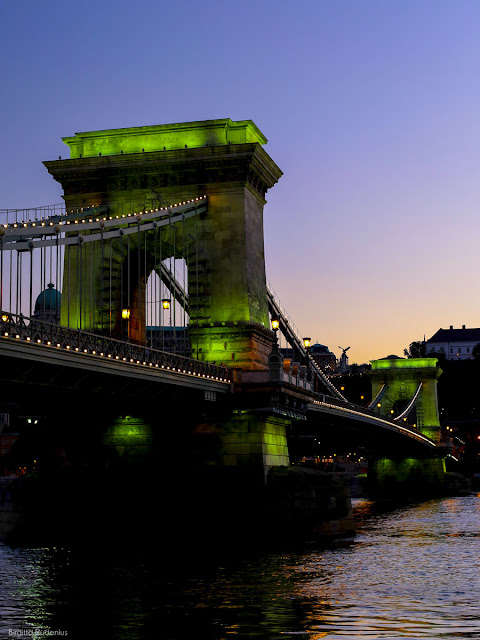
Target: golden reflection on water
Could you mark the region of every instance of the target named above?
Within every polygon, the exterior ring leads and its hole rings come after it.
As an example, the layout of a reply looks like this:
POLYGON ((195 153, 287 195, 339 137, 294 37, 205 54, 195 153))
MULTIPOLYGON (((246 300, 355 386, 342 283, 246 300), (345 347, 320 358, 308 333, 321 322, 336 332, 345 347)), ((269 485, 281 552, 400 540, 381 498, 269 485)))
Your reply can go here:
POLYGON ((480 637, 480 611, 475 593, 480 592, 479 547, 477 540, 472 547, 468 538, 477 537, 480 523, 478 517, 479 499, 473 496, 463 499, 435 500, 382 513, 372 502, 358 501, 355 506, 359 532, 354 541, 324 552, 304 555, 297 569, 301 578, 295 582, 295 596, 304 603, 305 627, 313 634, 319 631, 329 638, 436 638, 453 633, 457 638, 480 637))

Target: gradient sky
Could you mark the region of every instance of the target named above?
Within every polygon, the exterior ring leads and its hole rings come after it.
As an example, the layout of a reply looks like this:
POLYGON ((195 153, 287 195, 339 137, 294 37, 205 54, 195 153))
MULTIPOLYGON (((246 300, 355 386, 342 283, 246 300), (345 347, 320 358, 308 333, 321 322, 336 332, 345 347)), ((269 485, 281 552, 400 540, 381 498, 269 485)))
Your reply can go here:
POLYGON ((0 5, 2 35, 0 120, 1 132, 0 208, 32 207, 61 201, 61 191, 41 163, 69 153, 61 138, 82 131, 220 118, 252 119, 269 140, 266 150, 285 174, 268 194, 265 212, 265 246, 268 278, 299 330, 340 353, 338 346, 349 347, 350 362, 360 362, 394 353, 401 355, 411 341, 431 336, 441 327, 480 327, 478 280, 480 269, 480 2, 476 0, 282 0, 126 1, 4 0, 0 5))

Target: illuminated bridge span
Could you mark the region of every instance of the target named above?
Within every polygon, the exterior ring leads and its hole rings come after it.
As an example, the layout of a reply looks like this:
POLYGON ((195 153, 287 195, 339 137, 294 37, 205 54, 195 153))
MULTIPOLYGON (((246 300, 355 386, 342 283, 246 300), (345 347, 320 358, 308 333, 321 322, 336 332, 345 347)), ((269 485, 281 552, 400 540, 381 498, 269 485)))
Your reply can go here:
POLYGON ((228 368, 161 351, 99 335, 40 321, 34 318, 27 319, 21 316, 3 312, 0 317, 0 334, 2 341, 2 355, 45 362, 56 361, 64 366, 79 367, 83 365, 89 369, 106 369, 115 374, 116 368, 121 376, 130 368, 130 375, 152 377, 152 373, 162 381, 170 381, 174 384, 199 386, 206 389, 214 389, 223 393, 228 392, 231 377, 228 368))
POLYGON ((310 356, 292 321, 266 281, 262 217, 266 193, 283 174, 263 149, 266 139, 253 122, 225 120, 82 133, 64 139, 71 152, 71 159, 45 162, 48 172, 63 186, 65 205, 0 211, 0 352, 6 385, 8 370, 15 371, 15 385, 56 384, 68 369, 72 389, 94 387, 103 395, 119 377, 131 379, 129 402, 138 393, 154 413, 159 408, 138 381, 159 382, 163 401, 170 391, 175 400, 170 407, 172 424, 177 410, 193 412, 200 391, 210 407, 197 410, 204 433, 222 433, 222 465, 239 465, 252 458, 265 468, 290 464, 287 434, 303 425, 324 438, 363 440, 373 451, 379 438, 394 451, 400 441, 404 450, 421 451, 427 456, 436 450, 439 437, 436 419, 436 362, 399 364, 376 361, 372 364, 373 401, 368 409, 348 402, 310 356), (284 370, 275 330, 279 328, 298 360, 295 370, 284 370))

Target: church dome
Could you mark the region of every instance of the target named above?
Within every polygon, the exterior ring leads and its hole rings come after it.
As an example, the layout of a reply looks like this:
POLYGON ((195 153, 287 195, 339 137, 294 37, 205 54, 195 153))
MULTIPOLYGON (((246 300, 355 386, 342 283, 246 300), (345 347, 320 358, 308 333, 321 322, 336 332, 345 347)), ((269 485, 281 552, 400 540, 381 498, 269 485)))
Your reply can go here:
POLYGON ((329 351, 328 347, 319 343, 317 343, 310 347, 310 353, 312 354, 316 354, 329 353, 329 351))
POLYGON ((35 303, 35 313, 50 312, 59 312, 60 310, 62 297, 60 292, 55 289, 53 283, 49 283, 48 288, 41 292, 38 296, 35 303))

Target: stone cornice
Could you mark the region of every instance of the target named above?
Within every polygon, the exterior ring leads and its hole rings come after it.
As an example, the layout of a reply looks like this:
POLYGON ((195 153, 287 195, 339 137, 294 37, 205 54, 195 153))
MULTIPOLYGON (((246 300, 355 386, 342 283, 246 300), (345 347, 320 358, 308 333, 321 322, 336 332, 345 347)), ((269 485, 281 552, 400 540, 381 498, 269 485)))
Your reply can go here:
POLYGON ((73 195, 77 193, 103 193, 194 185, 219 184, 229 182, 243 182, 250 185, 262 195, 278 181, 283 173, 258 143, 249 143, 205 147, 167 151, 161 151, 81 158, 77 159, 49 161, 43 162, 49 173, 65 187, 65 195, 73 195))

